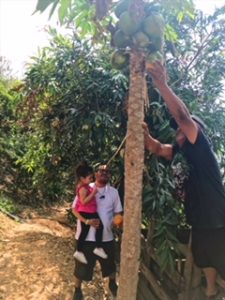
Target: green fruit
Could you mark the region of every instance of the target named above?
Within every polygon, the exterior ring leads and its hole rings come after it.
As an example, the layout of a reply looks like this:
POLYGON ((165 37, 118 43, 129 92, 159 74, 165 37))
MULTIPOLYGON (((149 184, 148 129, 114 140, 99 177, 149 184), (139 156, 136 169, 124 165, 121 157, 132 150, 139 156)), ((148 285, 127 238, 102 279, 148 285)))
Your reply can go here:
POLYGON ((150 52, 162 51, 163 50, 164 38, 162 37, 156 37, 152 36, 151 38, 150 36, 150 43, 149 48, 150 52))
POLYGON ((124 68, 128 65, 129 61, 129 56, 125 52, 120 50, 116 50, 112 55, 111 62, 113 67, 120 70, 124 68))
POLYGON ((132 18, 128 11, 126 11, 122 13, 119 20, 119 27, 123 32, 124 34, 128 35, 132 35, 137 31, 139 26, 138 25, 132 18))
POLYGON ((129 37, 125 35, 122 31, 122 29, 121 31, 120 29, 116 31, 113 37, 113 44, 118 48, 125 48, 130 45, 131 42, 129 37))
POLYGON ((138 32, 134 35, 134 43, 138 46, 142 48, 144 48, 148 46, 150 42, 150 41, 147 35, 144 33, 140 31, 138 32))
POLYGON ((165 26, 163 17, 159 14, 154 14, 156 15, 151 15, 146 18, 143 23, 143 27, 144 31, 150 38, 153 37, 163 37, 164 33, 164 28, 165 26))
POLYGON ((119 2, 120 3, 116 6, 115 10, 115 14, 117 17, 118 18, 119 18, 121 14, 129 9, 129 7, 131 0, 126 0, 119 2))
POLYGON ((148 63, 154 63, 156 61, 160 61, 163 65, 163 58, 162 54, 158 51, 153 53, 152 53, 148 55, 147 60, 148 63))

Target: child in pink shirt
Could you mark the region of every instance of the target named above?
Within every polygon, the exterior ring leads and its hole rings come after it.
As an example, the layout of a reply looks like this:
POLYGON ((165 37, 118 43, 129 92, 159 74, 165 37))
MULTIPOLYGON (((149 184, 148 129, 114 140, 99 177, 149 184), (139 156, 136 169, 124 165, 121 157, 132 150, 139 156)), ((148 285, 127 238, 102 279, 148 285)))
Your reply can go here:
POLYGON ((86 238, 90 228, 89 219, 99 219, 100 221, 99 227, 96 230, 96 247, 93 252, 102 258, 106 259, 107 255, 101 246, 103 231, 103 225, 101 221, 97 212, 97 205, 96 201, 95 196, 98 191, 96 187, 92 188, 89 184, 93 181, 93 169, 87 163, 83 163, 78 166, 76 170, 76 174, 78 179, 78 182, 76 187, 76 191, 77 201, 75 209, 81 216, 85 218, 86 222, 81 222, 81 232, 79 238, 77 242, 77 249, 75 253, 74 252, 74 257, 81 262, 87 264, 87 260, 82 251, 83 246, 83 242, 84 242, 86 238))

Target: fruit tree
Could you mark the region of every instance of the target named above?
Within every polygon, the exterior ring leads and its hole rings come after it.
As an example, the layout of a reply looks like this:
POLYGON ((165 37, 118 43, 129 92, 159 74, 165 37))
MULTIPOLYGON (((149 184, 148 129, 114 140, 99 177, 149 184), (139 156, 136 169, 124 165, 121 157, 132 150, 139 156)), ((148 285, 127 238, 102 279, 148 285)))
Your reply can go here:
POLYGON ((144 161, 144 141, 142 125, 144 118, 144 109, 148 104, 149 100, 147 90, 145 66, 155 60, 163 60, 164 33, 167 32, 167 37, 173 32, 173 28, 166 25, 162 16, 159 10, 168 7, 175 9, 180 5, 178 12, 181 13, 190 8, 190 1, 176 1, 175 5, 173 0, 155 1, 131 0, 114 1, 100 0, 93 1, 83 0, 53 0, 43 1, 39 0, 37 4, 36 10, 41 12, 51 5, 51 15, 57 6, 60 22, 75 25, 77 34, 82 38, 86 37, 100 46, 109 43, 115 50, 111 58, 112 65, 121 70, 129 68, 129 93, 127 107, 128 120, 127 125, 125 156, 125 197, 124 210, 123 233, 121 256, 121 261, 120 282, 118 296, 119 300, 127 299, 132 300, 136 300, 140 254, 141 215, 142 209, 142 193, 144 161))

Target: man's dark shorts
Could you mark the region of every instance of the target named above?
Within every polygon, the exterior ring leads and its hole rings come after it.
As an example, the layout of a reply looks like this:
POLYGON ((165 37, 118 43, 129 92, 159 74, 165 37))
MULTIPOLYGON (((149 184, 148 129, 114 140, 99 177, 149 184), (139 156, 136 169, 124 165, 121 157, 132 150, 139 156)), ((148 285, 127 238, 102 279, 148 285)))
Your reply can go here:
POLYGON ((102 275, 103 277, 107 277, 114 273, 116 271, 115 258, 115 246, 114 241, 106 242, 102 242, 102 247, 108 256, 108 258, 107 259, 103 259, 93 253, 94 248, 96 247, 96 243, 94 242, 90 242, 86 241, 88 242, 84 242, 84 246, 82 251, 84 254, 88 262, 87 264, 80 263, 79 261, 75 260, 75 266, 74 275, 81 280, 88 281, 92 280, 93 272, 96 262, 96 260, 98 260, 101 266, 102 275))
POLYGON ((218 229, 203 229, 205 230, 193 229, 192 232, 192 251, 195 263, 198 267, 203 268, 212 267, 216 269, 223 279, 225 279, 225 227, 218 229))

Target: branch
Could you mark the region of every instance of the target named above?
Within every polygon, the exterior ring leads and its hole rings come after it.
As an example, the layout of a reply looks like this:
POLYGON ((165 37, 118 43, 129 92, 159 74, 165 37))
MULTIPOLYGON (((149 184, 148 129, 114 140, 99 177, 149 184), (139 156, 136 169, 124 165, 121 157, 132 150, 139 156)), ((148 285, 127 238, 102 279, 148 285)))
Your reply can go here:
POLYGON ((171 88, 172 87, 178 82, 185 77, 188 71, 189 70, 194 67, 194 64, 191 68, 191 66, 193 63, 198 57, 204 48, 211 42, 213 38, 209 40, 209 38, 212 34, 212 33, 211 31, 202 43, 198 49, 196 53, 192 59, 189 63, 187 67, 186 66, 182 76, 171 84, 171 88))
POLYGON ((121 149, 123 145, 124 144, 127 137, 127 134, 123 139, 121 143, 116 151, 113 155, 109 160, 106 165, 109 166, 109 165, 113 159, 114 159, 121 149))

